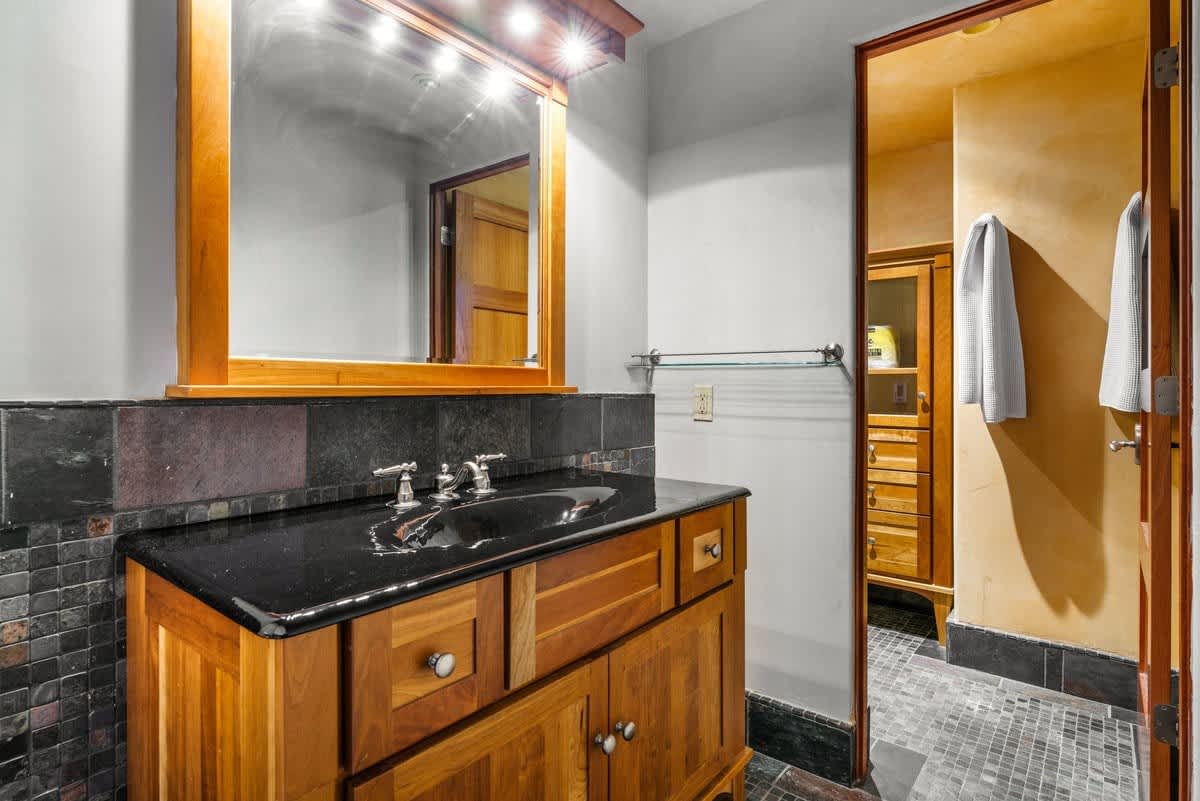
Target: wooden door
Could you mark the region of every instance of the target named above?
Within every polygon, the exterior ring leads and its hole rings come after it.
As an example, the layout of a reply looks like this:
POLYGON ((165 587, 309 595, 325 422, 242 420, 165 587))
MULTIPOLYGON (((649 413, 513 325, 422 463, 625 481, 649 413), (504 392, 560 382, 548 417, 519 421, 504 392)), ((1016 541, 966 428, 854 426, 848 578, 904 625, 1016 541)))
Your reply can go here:
POLYGON ((459 731, 424 747, 371 778, 351 782, 347 795, 348 801, 579 801, 604 801, 608 796, 608 758, 594 740, 604 729, 607 716, 607 658, 600 658, 529 694, 516 698, 459 731))
POLYGON ((529 304, 529 217, 528 212, 487 200, 460 190, 455 192, 454 274, 455 290, 455 322, 454 327, 455 359, 457 363, 511 367, 528 356, 529 304))
MULTIPOLYGON (((1171 707, 1172 583, 1172 410, 1163 408, 1164 399, 1156 389, 1177 372, 1172 353, 1172 296, 1174 292, 1171 257, 1171 89, 1156 87, 1154 53, 1171 46, 1171 0, 1148 0, 1149 26, 1144 132, 1144 215, 1149 227, 1149 255, 1145 297, 1146 311, 1146 362, 1150 368, 1151 412, 1142 411, 1140 432, 1141 488, 1140 558, 1139 697, 1143 720, 1153 734, 1158 710, 1171 707)), ((1173 747, 1156 733, 1150 738, 1149 801, 1167 801, 1171 796, 1173 747)))
POLYGON ((931 260, 924 262, 870 269, 868 279, 867 308, 869 339, 868 368, 867 397, 868 423, 872 426, 930 428, 932 408, 931 380, 931 260), (894 346, 895 364, 880 365, 894 346))
POLYGON ((744 744, 738 742, 738 717, 744 706, 744 698, 737 685, 733 661, 744 658, 736 646, 738 630, 736 586, 710 595, 616 649, 610 654, 610 722, 619 739, 609 769, 611 801, 691 801, 700 795, 742 750, 744 744), (616 730, 619 724, 628 735, 628 724, 635 726, 631 740, 616 730))

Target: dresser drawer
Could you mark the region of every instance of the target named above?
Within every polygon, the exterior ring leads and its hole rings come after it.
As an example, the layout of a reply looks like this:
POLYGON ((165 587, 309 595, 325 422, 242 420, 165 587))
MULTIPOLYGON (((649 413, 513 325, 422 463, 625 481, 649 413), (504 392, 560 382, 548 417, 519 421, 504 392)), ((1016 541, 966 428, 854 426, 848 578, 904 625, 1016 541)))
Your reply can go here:
POLYGON ((931 438, 928 430, 869 428, 868 433, 866 464, 868 470, 880 469, 919 472, 929 472, 931 464, 930 453, 931 438))
POLYGON ((931 525, 930 517, 878 511, 868 511, 866 530, 866 552, 868 572, 885 574, 924 581, 930 580, 930 566, 931 525))
POLYGON ((500 698, 504 692, 504 576, 495 576, 353 620, 347 624, 347 733, 350 771, 355 773, 437 732, 500 698))
POLYGON ((868 470, 865 490, 867 510, 898 512, 909 514, 926 515, 931 514, 931 480, 929 474, 888 470, 868 470))
POLYGON ((509 571, 508 578, 508 624, 510 636, 507 686, 511 689, 521 687, 601 648, 675 607, 675 521, 670 521, 509 571))
POLYGON ((684 517, 679 519, 678 574, 679 603, 684 604, 732 580, 734 563, 733 544, 733 507, 727 504, 684 517))

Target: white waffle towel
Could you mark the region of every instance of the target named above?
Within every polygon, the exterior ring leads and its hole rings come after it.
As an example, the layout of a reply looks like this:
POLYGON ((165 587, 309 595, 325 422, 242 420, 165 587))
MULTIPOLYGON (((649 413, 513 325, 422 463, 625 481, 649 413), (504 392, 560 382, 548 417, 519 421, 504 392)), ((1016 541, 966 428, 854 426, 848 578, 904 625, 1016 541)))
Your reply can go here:
POLYGON ((1026 390, 1023 352, 1016 303, 1007 231, 995 215, 988 214, 979 218, 972 226, 960 260, 956 285, 956 306, 959 397, 961 403, 981 405, 985 423, 998 423, 1010 418, 1026 418, 1026 390))
POLYGON ((1134 194, 1119 220, 1114 258, 1107 338, 1099 394, 1100 405, 1124 412, 1139 412, 1143 407, 1143 365, 1145 361, 1143 287, 1147 251, 1148 231, 1143 222, 1143 202, 1141 192, 1134 194))

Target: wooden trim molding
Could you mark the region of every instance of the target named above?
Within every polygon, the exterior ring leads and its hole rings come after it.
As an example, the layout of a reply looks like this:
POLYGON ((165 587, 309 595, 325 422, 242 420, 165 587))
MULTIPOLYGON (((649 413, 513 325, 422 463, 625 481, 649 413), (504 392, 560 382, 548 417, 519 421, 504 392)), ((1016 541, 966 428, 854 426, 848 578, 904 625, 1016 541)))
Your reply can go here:
POLYGON ((412 0, 361 0, 439 42, 451 45, 473 61, 509 70, 515 81, 542 96, 539 213, 539 352, 541 363, 535 368, 440 364, 240 358, 229 353, 230 71, 231 0, 178 0, 177 259, 177 311, 178 379, 165 390, 169 397, 363 396, 386 395, 555 393, 574 392, 565 382, 565 250, 566 90, 564 81, 531 64, 513 60, 511 54, 412 0))

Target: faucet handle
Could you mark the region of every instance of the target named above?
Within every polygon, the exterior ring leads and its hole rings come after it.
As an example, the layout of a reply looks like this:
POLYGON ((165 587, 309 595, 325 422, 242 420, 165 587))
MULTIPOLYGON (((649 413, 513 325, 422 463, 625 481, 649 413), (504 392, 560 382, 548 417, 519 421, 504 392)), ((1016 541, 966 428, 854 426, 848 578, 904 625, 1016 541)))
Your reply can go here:
POLYGON ((372 471, 375 477, 384 478, 399 475, 396 500, 390 505, 394 508, 403 510, 415 508, 421 505, 419 501, 416 501, 412 486, 412 473, 418 470, 417 462, 410 462, 372 471))
POLYGON ((378 469, 372 472, 375 477, 382 478, 399 475, 402 479, 407 478, 411 478, 411 473, 418 471, 418 464, 415 462, 408 462, 390 467, 378 469))
POLYGON ((508 457, 506 454, 500 453, 499 454, 485 455, 476 455, 476 464, 482 468, 486 466, 488 463, 507 459, 508 457))

